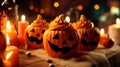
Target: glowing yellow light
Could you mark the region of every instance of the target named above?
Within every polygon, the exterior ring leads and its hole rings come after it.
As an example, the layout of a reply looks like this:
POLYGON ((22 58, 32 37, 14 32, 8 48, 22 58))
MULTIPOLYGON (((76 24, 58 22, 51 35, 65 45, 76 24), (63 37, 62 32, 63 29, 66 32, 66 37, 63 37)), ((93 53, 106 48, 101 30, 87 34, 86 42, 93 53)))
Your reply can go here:
POLYGON ((101 28, 100 33, 100 34, 104 34, 105 32, 103 28, 101 28))
POLYGON ((99 10, 100 7, 99 4, 95 4, 94 7, 95 10, 99 10))
POLYGON ((11 28, 10 21, 7 21, 6 26, 7 30, 11 30, 11 28))
POLYGON ((113 5, 110 9, 110 12, 113 16, 114 14, 119 15, 120 9, 118 7, 114 6, 113 5))
POLYGON ((83 6, 82 5, 78 5, 77 8, 77 9, 81 11, 82 9, 83 11, 83 6))
POLYGON ((59 2, 54 2, 54 7, 59 7, 59 2))
POLYGON ((24 22, 26 18, 25 19, 25 15, 22 15, 21 17, 21 21, 24 22))
POLYGON ((116 20, 116 24, 120 24, 120 19, 118 17, 116 20))
POLYGON ((6 57, 6 61, 7 60, 11 57, 14 52, 12 51, 8 53, 6 57))
POLYGON ((8 33, 6 35, 6 44, 9 45, 10 45, 10 41, 8 33))
POLYGON ((70 22, 70 17, 68 16, 65 18, 66 22, 70 22))

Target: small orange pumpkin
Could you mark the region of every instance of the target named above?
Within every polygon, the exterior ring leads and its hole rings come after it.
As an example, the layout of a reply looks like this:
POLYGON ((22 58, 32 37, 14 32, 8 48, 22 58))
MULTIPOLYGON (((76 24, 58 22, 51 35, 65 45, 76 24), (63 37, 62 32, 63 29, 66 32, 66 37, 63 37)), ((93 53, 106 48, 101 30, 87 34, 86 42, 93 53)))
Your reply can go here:
MULTIPOLYGON (((99 44, 105 47, 106 48, 110 48, 114 45, 114 41, 112 39, 106 38, 106 40, 105 40, 101 43, 99 44)), ((101 40, 100 39, 100 41, 101 41, 101 40)))
POLYGON ((75 55, 76 53, 77 55, 77 52, 79 44, 80 39, 79 36, 78 32, 68 23, 64 21, 64 16, 63 14, 55 18, 55 20, 51 21, 50 26, 49 24, 49 29, 45 31, 44 35, 43 36, 43 44, 45 49, 49 56, 59 58, 69 58, 75 55))
POLYGON ((75 23, 73 23, 73 27, 80 33, 81 37, 80 46, 79 50, 87 51, 96 49, 98 45, 100 38, 99 30, 96 26, 95 28, 94 25, 91 21, 86 19, 84 15, 81 15, 80 20, 75 23))
POLYGON ((28 45, 28 48, 43 48, 43 34, 48 27, 48 24, 45 19, 43 19, 41 15, 38 15, 36 21, 35 19, 33 23, 31 23, 31 25, 26 28, 25 33, 25 38, 28 45))

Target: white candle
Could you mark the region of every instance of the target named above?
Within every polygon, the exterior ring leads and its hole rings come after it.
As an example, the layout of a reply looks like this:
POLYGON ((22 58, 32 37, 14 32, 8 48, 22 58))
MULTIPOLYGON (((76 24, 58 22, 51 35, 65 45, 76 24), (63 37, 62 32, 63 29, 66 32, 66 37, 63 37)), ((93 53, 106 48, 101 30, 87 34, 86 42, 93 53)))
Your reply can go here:
POLYGON ((120 43, 120 19, 118 17, 116 20, 116 24, 110 25, 108 28, 109 37, 116 43, 120 43))

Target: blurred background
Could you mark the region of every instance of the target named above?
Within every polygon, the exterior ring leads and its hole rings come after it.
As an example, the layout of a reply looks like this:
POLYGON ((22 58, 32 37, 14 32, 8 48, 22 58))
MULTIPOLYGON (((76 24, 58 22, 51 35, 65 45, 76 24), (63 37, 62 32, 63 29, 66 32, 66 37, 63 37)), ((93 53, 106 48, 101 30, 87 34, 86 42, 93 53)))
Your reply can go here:
MULTIPOLYGON (((26 15, 26 19, 31 23, 34 19, 35 20, 37 15, 40 14, 48 21, 46 22, 49 22, 54 19, 54 18, 60 14, 64 14, 65 16, 69 16, 71 22, 75 22, 75 21, 79 20, 80 15, 83 14, 85 15, 87 19, 91 20, 95 25, 95 26, 106 28, 106 24, 107 25, 115 23, 116 18, 120 18, 120 0, 16 0, 16 2, 15 2, 18 6, 18 11, 19 17, 24 14, 26 15)), ((2 3, 5 0, 0 0, 1 5, 2 3)), ((10 2, 12 2, 12 0, 7 0, 10 2)))

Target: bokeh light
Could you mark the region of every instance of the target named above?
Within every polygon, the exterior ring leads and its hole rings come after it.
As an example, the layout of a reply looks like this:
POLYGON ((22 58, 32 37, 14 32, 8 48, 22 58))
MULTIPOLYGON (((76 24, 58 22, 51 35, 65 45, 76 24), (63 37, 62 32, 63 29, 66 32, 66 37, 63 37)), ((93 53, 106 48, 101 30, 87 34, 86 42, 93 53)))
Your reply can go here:
POLYGON ((95 4, 94 7, 95 10, 99 10, 100 7, 99 4, 95 4))
POLYGON ((57 7, 55 8, 59 7, 59 2, 54 2, 54 7, 57 7))
POLYGON ((45 13, 45 10, 44 9, 40 9, 40 13, 43 14, 45 13))
POLYGON ((77 8, 79 11, 83 10, 83 6, 82 5, 78 5, 77 8))
POLYGON ((120 9, 118 7, 114 6, 113 5, 110 9, 110 14, 113 15, 119 15, 120 11, 120 9))
POLYGON ((30 5, 29 8, 29 10, 34 10, 34 5, 30 5))

